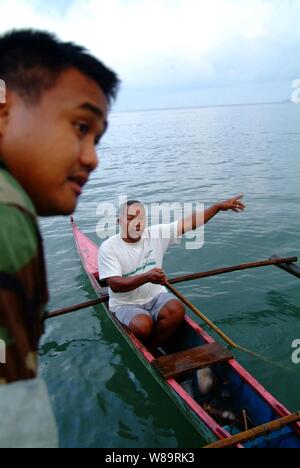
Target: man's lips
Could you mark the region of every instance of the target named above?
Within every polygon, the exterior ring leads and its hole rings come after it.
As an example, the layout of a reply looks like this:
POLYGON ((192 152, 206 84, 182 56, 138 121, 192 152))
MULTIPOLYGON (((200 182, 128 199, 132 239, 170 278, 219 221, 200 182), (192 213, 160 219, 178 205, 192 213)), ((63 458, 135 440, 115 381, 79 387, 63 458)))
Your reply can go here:
POLYGON ((82 174, 77 174, 79 175, 74 175, 69 177, 68 180, 76 193, 79 195, 82 193, 82 189, 84 185, 88 182, 88 177, 82 174))

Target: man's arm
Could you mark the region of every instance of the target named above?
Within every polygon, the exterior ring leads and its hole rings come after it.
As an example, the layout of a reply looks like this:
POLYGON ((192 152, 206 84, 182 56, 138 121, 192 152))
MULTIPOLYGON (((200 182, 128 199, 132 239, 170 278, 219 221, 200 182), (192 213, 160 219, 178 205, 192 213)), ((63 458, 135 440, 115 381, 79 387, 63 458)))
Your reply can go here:
POLYGON ((209 221, 221 211, 227 211, 231 210, 237 213, 243 211, 246 207, 241 201, 242 195, 233 198, 216 204, 209 208, 203 212, 196 212, 179 221, 178 225, 178 229, 177 233, 180 236, 190 231, 195 230, 205 224, 209 221))
POLYGON ((106 280, 111 290, 116 293, 130 292, 142 286, 147 283, 160 284, 166 284, 167 278, 163 270, 157 268, 149 271, 143 274, 127 278, 118 276, 114 277, 108 278, 106 280))
POLYGON ((0 204, 0 245, 2 253, 0 257, 0 337, 6 345, 6 363, 0 365, 0 384, 35 378, 37 366, 36 358, 38 342, 43 330, 42 315, 44 306, 47 300, 46 286, 44 282, 45 274, 41 267, 39 242, 34 224, 31 218, 17 208, 0 204))

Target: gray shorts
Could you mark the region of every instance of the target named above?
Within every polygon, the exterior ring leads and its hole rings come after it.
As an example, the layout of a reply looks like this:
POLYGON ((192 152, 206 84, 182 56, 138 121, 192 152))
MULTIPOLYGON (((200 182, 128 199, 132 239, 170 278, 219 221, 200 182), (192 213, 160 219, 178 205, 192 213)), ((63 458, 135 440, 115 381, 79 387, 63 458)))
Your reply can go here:
POLYGON ((129 328, 129 326, 134 317, 138 315, 146 315, 150 317, 155 321, 157 321, 159 314, 162 309, 169 301, 176 300, 175 296, 167 292, 166 293, 162 293, 157 296, 150 302, 146 304, 142 305, 126 305, 119 308, 117 310, 115 313, 116 318, 124 325, 129 328))

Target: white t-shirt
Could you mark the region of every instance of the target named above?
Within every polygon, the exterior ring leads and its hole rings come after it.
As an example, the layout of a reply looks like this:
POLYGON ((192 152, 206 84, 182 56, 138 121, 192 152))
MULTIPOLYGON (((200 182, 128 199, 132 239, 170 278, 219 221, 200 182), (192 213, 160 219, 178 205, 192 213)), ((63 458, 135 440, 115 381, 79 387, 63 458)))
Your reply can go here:
MULTIPOLYGON (((178 222, 170 224, 163 224, 150 227, 146 229, 140 241, 136 243, 126 243, 119 234, 110 238, 101 245, 99 256, 99 267, 100 277, 102 280, 114 277, 131 277, 142 274, 156 268, 162 268, 164 255, 169 246, 180 243, 181 236, 177 235, 178 222)), ((140 305, 148 303, 158 295, 163 292, 167 292, 166 288, 160 285, 147 283, 131 292, 115 293, 109 288, 109 295, 110 299, 109 304, 110 309, 114 314, 118 308, 130 304, 135 304, 140 305)))

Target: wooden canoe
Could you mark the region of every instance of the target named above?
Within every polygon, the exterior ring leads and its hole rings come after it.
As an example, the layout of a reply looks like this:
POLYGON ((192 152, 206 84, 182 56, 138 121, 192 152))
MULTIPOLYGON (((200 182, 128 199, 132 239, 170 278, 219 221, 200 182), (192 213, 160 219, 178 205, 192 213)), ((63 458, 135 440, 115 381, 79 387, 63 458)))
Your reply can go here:
MULTIPOLYGON (((174 343, 162 349, 162 357, 155 358, 149 351, 127 328, 122 326, 108 308, 108 304, 104 302, 104 310, 120 333, 144 365, 162 387, 174 401, 208 444, 219 443, 225 443, 236 448, 300 448, 300 414, 293 415, 280 403, 251 375, 236 361, 230 351, 219 344, 188 316, 174 343), (222 417, 215 411, 216 415, 209 409, 210 403, 206 398, 200 397, 195 386, 195 376, 198 370, 208 367, 212 369, 219 386, 230 398, 231 410, 236 414, 243 414, 245 418, 245 428, 240 421, 235 421, 230 424, 221 422, 222 417)), ((99 279, 98 266, 98 259, 99 247, 77 228, 77 226, 72 219, 72 226, 74 238, 82 264, 98 297, 107 296, 107 288, 102 285, 99 279)))

